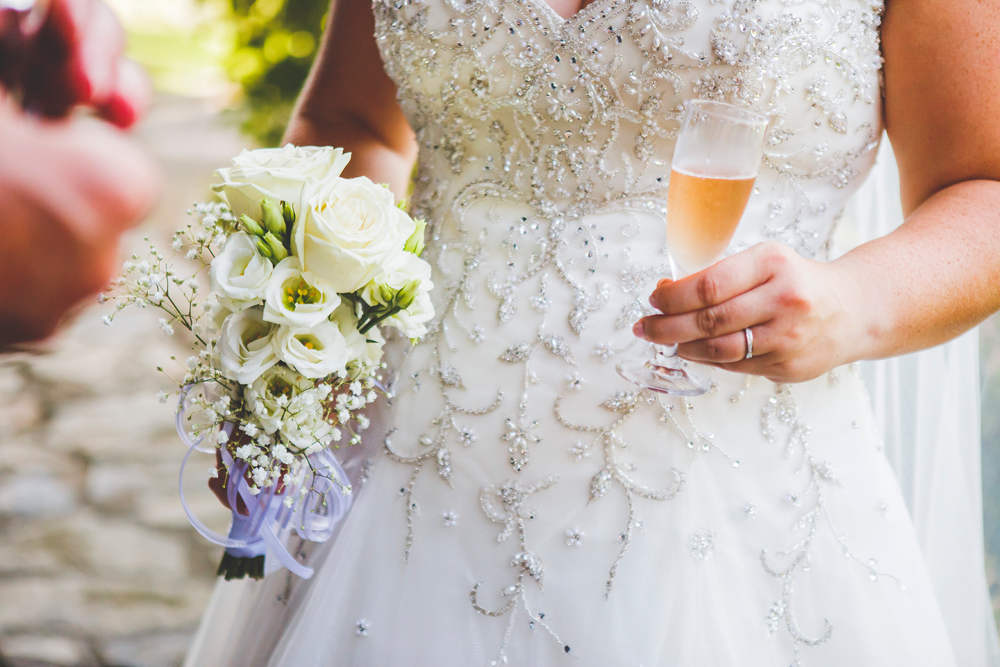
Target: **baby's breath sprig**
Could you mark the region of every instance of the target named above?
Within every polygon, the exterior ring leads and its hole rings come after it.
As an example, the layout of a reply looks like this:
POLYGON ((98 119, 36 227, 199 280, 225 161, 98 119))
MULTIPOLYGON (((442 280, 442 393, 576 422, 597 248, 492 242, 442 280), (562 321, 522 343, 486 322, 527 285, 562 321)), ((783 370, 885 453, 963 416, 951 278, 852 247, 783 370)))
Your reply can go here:
POLYGON ((179 324, 192 333, 202 346, 208 347, 208 343, 195 331, 197 303, 199 288, 195 275, 184 277, 178 275, 147 235, 144 240, 147 244, 147 257, 142 257, 136 252, 124 263, 123 272, 112 284, 112 291, 99 296, 99 302, 114 302, 115 310, 103 317, 104 323, 110 325, 116 314, 129 307, 147 308, 152 307, 160 310, 167 316, 160 319, 160 327, 168 336, 174 333, 174 324, 179 324))
POLYGON ((227 236, 237 228, 237 220, 228 207, 223 202, 206 202, 195 204, 187 211, 188 215, 196 219, 175 232, 172 238, 172 248, 176 251, 184 254, 187 259, 197 261, 207 266, 215 255, 215 250, 223 245, 227 236))

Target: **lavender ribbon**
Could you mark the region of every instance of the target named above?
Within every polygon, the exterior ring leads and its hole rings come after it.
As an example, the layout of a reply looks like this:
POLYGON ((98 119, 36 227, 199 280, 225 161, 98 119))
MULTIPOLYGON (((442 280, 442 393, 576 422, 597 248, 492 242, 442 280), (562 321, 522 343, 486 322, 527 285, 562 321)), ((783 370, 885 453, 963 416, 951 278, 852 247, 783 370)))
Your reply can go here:
MULTIPOLYGON (((280 495, 273 486, 253 495, 245 478, 247 463, 233 458, 225 447, 219 450, 228 474, 227 498, 232 514, 232 523, 227 537, 212 530, 197 517, 186 502, 184 490, 184 473, 193 452, 215 453, 216 449, 201 446, 204 436, 193 440, 183 425, 187 410, 186 398, 192 386, 182 388, 176 420, 176 429, 187 450, 181 464, 179 475, 179 496, 184 511, 192 527, 207 540, 224 548, 233 556, 242 557, 271 556, 291 572, 304 579, 310 578, 315 570, 297 561, 284 544, 292 529, 305 540, 323 542, 329 539, 350 507, 352 500, 349 488, 345 488, 348 476, 331 452, 326 449, 309 456, 312 468, 300 483, 287 485, 280 495), (239 514, 237 499, 241 499, 248 510, 248 515, 239 514)), ((231 435, 234 424, 226 423, 222 428, 227 435, 231 435)))

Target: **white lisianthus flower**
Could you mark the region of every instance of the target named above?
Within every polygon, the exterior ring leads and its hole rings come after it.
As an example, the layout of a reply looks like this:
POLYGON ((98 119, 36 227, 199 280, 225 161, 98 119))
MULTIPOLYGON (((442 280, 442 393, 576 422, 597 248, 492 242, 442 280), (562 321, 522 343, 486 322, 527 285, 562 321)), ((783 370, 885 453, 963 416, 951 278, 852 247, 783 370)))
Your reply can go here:
POLYGON ((344 371, 348 358, 346 342, 338 327, 330 322, 324 322, 314 327, 281 327, 274 339, 274 347, 280 359, 306 377, 314 379, 344 371))
POLYGON ((291 205, 299 216, 308 196, 307 186, 311 184, 322 184, 336 180, 351 158, 339 148, 306 146, 300 148, 287 143, 283 148, 245 150, 233 159, 233 167, 220 169, 216 172, 222 181, 212 188, 225 201, 236 217, 246 214, 255 219, 260 216, 260 200, 267 197, 276 203, 283 200, 291 205))
MULTIPOLYGON (((310 452, 320 449, 328 443, 333 427, 326 418, 325 400, 330 396, 330 387, 324 384, 316 385, 292 369, 279 364, 268 371, 245 392, 248 405, 263 429, 269 433, 279 432, 283 441, 310 452)), ((272 451, 273 455, 284 463, 292 463, 292 454, 279 442, 272 451)))
POLYGON ((222 325, 217 346, 220 369, 225 376, 245 385, 251 384, 266 370, 278 362, 278 357, 272 341, 276 328, 262 319, 262 312, 260 308, 249 308, 230 315, 222 325))
POLYGON ((317 189, 297 218, 292 235, 293 253, 301 259, 305 275, 325 283, 338 293, 354 292, 371 280, 392 257, 401 252, 406 241, 415 230, 415 222, 396 206, 390 191, 365 177, 358 177, 325 184, 317 189))
POLYGON ((419 338, 427 333, 427 323, 433 319, 435 313, 428 289, 427 291, 422 282, 414 300, 408 307, 383 321, 381 325, 398 329, 405 336, 412 339, 419 338))
POLYGON ((342 301, 338 294, 321 283, 316 284, 308 282, 302 274, 299 260, 295 256, 286 258, 275 266, 266 290, 265 298, 264 319, 270 322, 295 327, 314 327, 326 319, 342 301))
POLYGON ((236 232, 229 237, 221 253, 212 260, 210 269, 211 287, 231 310, 239 310, 254 304, 262 299, 273 269, 271 262, 259 254, 252 239, 245 232, 236 232))
POLYGON ((363 288, 361 295, 369 304, 384 303, 380 287, 385 285, 394 291, 415 280, 419 282, 412 302, 405 309, 383 321, 382 325, 396 328, 409 338, 417 338, 425 334, 427 330, 426 324, 434 317, 434 310, 430 297, 430 292, 433 287, 430 264, 410 252, 400 252, 385 265, 379 275, 371 281, 363 288))
POLYGON ((433 286, 431 278, 432 269, 428 262, 409 252, 401 251, 391 256, 381 267, 377 275, 362 288, 360 295, 368 303, 372 305, 386 303, 381 293, 380 286, 384 285, 396 292, 409 282, 416 280, 420 283, 418 291, 428 292, 433 286))
POLYGON ((272 434, 280 428, 292 399, 300 393, 313 387, 312 382, 284 364, 278 364, 267 370, 251 385, 246 389, 245 396, 251 411, 265 433, 272 434))
POLYGON ((351 307, 343 303, 332 315, 331 319, 338 327, 345 340, 345 344, 348 355, 348 366, 355 371, 359 371, 376 367, 381 360, 383 346, 385 342, 384 338, 377 327, 370 328, 363 336, 357 329, 357 320, 351 307))

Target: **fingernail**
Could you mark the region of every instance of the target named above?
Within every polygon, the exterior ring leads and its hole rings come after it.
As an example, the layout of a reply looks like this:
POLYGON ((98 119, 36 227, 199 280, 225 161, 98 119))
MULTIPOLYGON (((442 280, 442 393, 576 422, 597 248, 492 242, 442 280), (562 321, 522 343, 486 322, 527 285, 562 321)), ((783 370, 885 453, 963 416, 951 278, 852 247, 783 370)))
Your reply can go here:
POLYGON ((634 324, 632 330, 634 335, 638 337, 644 337, 644 322, 641 320, 634 324))
POLYGON ((657 288, 659 288, 667 284, 674 282, 672 279, 666 278, 664 278, 659 280, 657 284, 657 288))

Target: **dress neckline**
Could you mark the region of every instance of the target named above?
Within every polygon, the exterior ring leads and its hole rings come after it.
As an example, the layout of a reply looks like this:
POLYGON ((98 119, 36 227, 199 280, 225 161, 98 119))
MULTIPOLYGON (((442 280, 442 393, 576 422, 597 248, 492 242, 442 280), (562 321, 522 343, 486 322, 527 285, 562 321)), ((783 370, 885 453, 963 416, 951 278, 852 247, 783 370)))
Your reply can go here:
POLYGON ((592 0, 580 8, 569 17, 564 17, 557 12, 547 0, 527 0, 538 6, 540 10, 548 14, 550 18, 555 23, 562 26, 568 26, 577 23, 600 10, 598 8, 616 0, 592 0))

